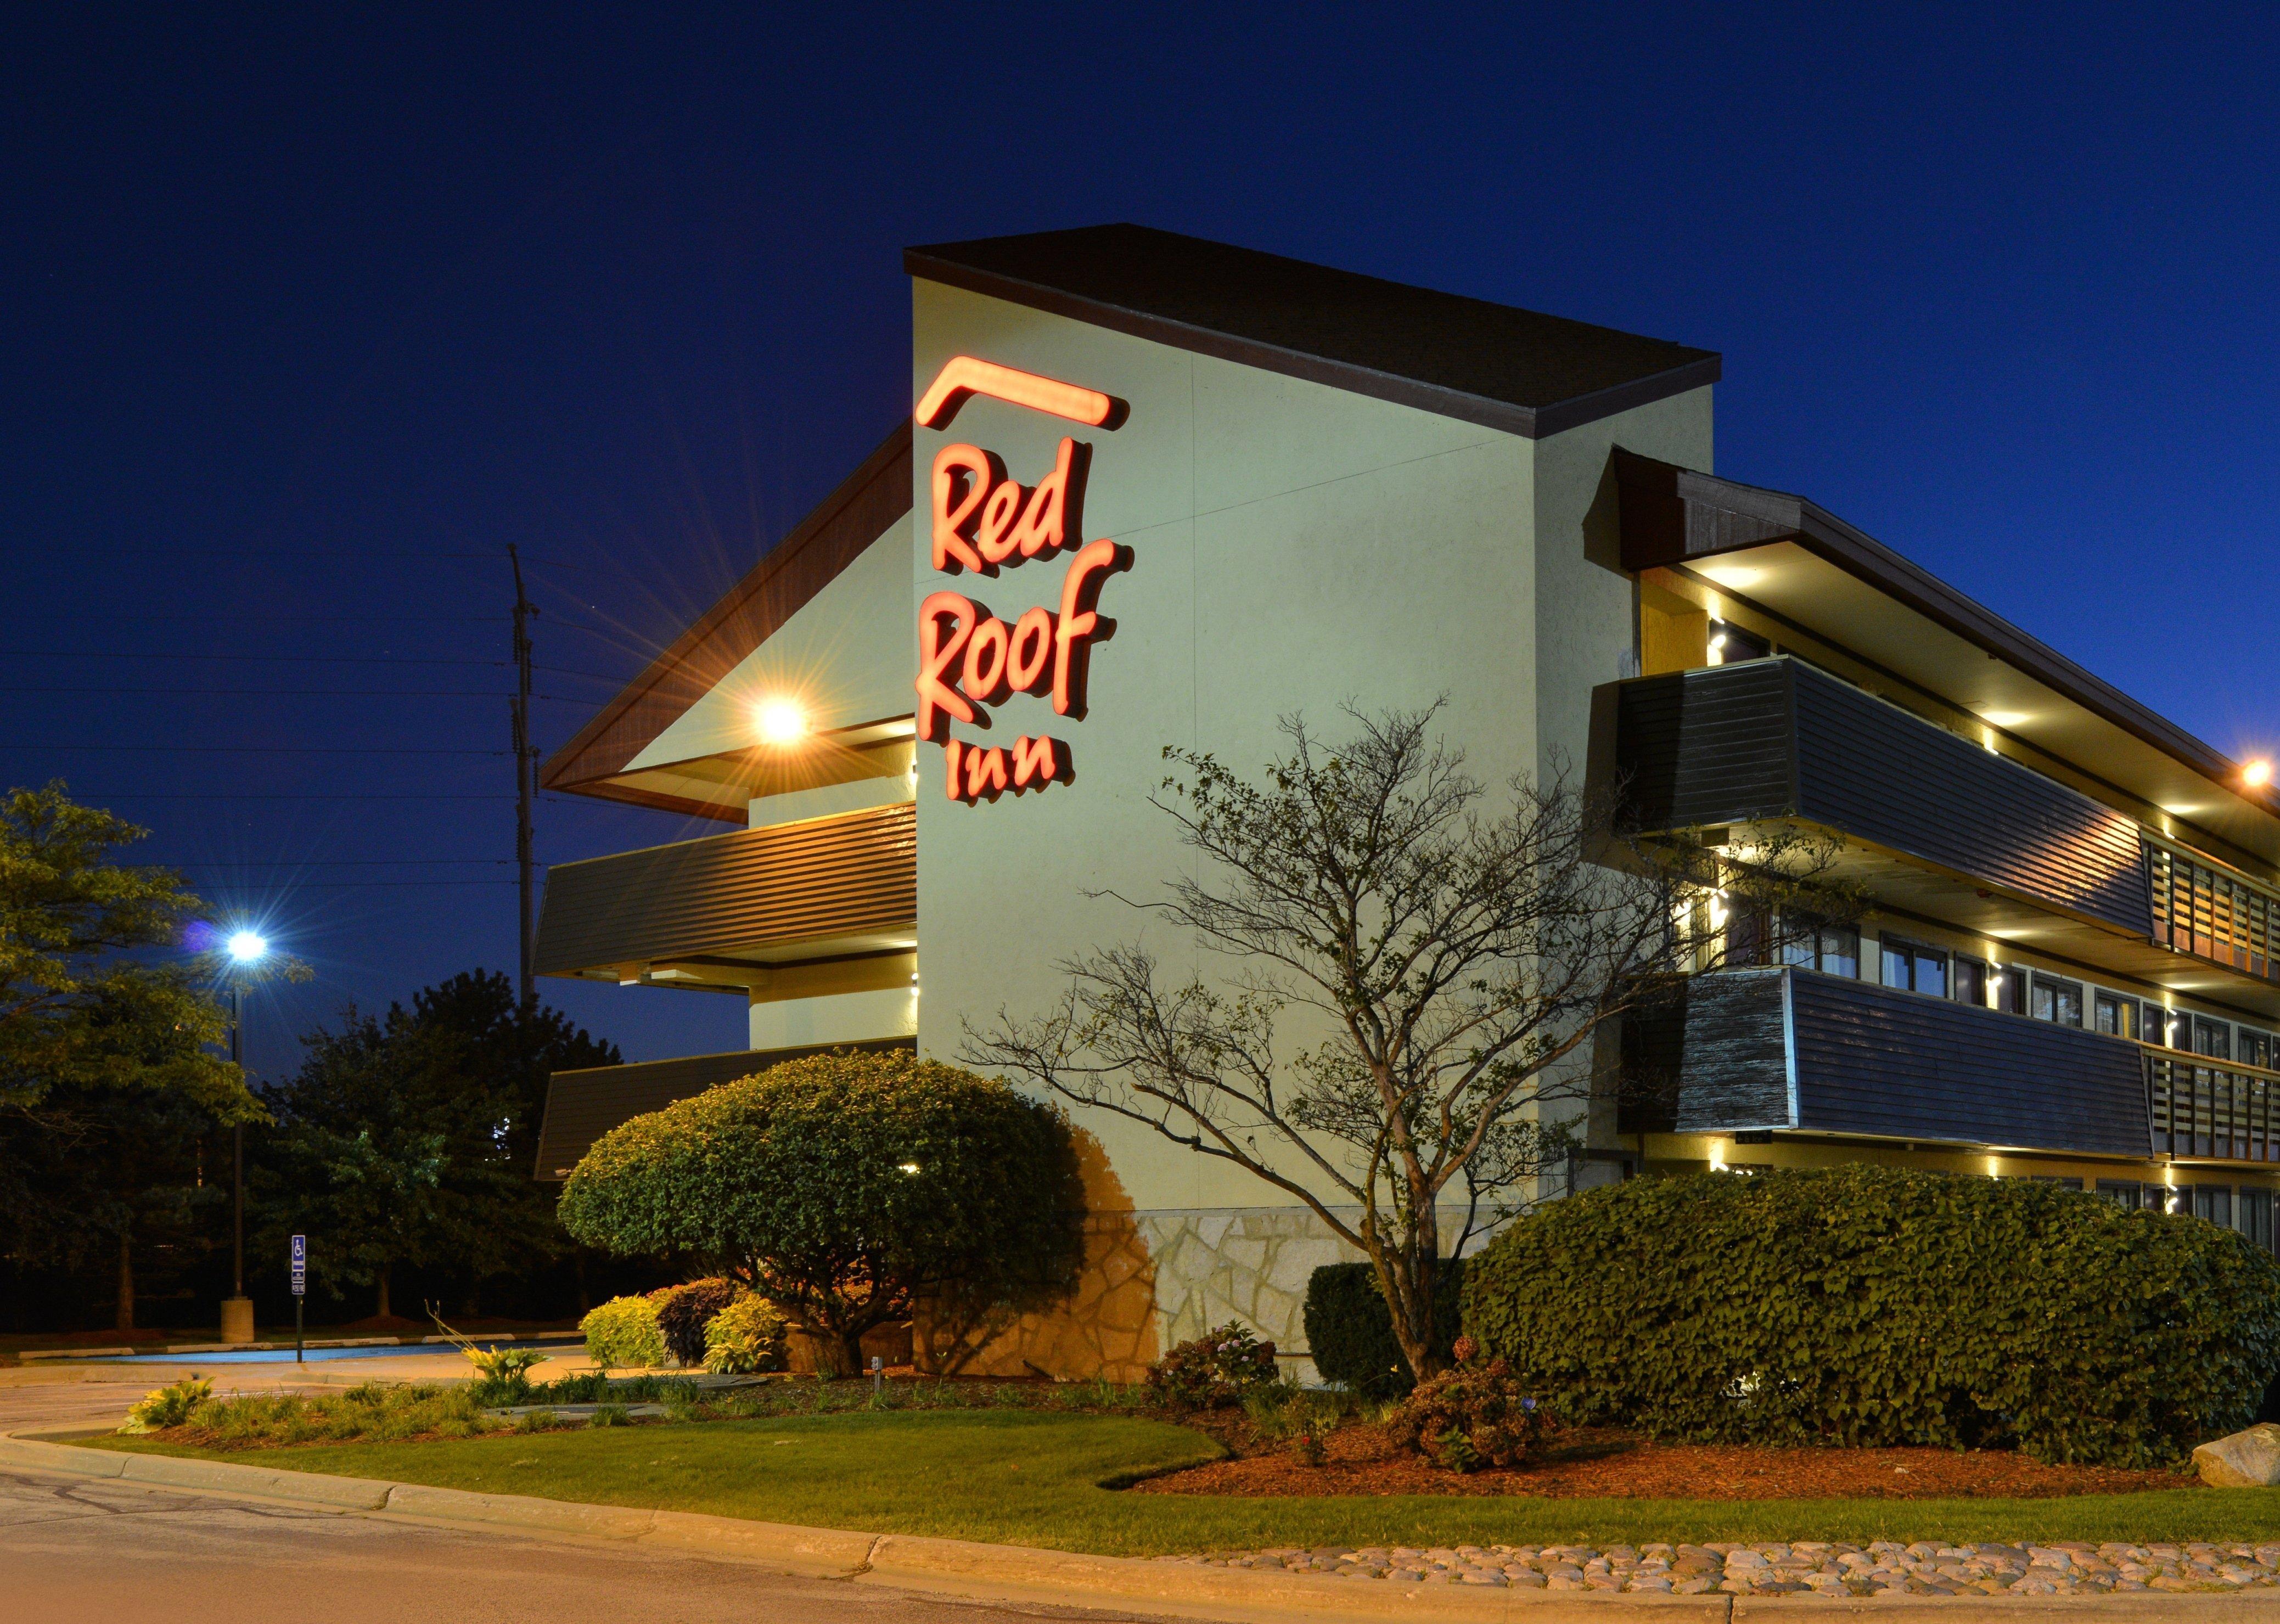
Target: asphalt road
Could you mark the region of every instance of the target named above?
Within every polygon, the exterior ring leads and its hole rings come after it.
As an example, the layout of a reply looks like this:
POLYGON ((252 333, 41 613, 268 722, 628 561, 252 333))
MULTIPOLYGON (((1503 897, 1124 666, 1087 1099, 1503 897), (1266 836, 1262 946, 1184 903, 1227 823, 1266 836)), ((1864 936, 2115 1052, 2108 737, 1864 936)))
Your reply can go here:
MULTIPOLYGON (((839 1581, 800 1579, 694 1555, 543 1540, 506 1533, 466 1531, 97 1480, 0 1469, 0 1618, 112 1624, 333 1624, 438 1620, 461 1624, 1005 1624, 1043 1618, 1110 1621, 1134 1615, 1071 1608, 1018 1608, 947 1600, 839 1581)), ((115 1420, 151 1382, 141 1373, 122 1382, 115 1367, 73 1380, 0 1383, 0 1431, 115 1420)))

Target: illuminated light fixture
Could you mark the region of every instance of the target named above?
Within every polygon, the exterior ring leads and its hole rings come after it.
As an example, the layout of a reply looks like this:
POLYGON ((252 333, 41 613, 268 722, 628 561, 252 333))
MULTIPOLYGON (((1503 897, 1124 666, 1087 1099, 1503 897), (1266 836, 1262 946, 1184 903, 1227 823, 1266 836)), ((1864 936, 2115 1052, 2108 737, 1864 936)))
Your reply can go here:
POLYGON ((227 941, 227 949, 232 959, 240 964, 251 963, 266 956, 268 943, 262 935, 249 930, 243 930, 233 935, 227 941))
POLYGON ((1709 665, 1717 666, 1723 664, 1722 653, 1726 642, 1726 636, 1721 633, 1711 636, 1707 645, 1707 658, 1709 665))
POLYGON ((2262 788, 2270 783, 2273 774, 2273 764, 2268 759, 2259 758, 2244 765, 2241 774, 2243 782, 2250 788, 2262 788))
POLYGON ((1760 581, 1767 573, 1762 569, 1737 565, 1706 566, 1699 571, 1704 576, 1722 587, 1736 590, 1743 590, 1760 581))
POLYGON ((754 723, 759 736, 764 743, 781 748, 797 743, 807 735, 809 729, 807 717, 800 706, 790 699, 779 697, 762 701, 754 708, 754 723))
POLYGON ((2170 816, 2191 816, 2203 810, 2197 804, 2162 804, 2159 809, 2170 816))
POLYGON ((921 1170, 920 1165, 914 1162, 901 1164, 900 1170, 906 1174, 913 1175, 918 1174, 921 1170))
POLYGON ((1123 403, 1106 394, 966 356, 949 360, 917 404, 914 416, 922 427, 944 428, 971 395, 984 395, 1093 427, 1116 427, 1123 419, 1123 403))
POLYGON ((2030 719, 2027 713, 1999 710, 1988 710, 1979 712, 1981 719, 1991 726, 2000 728, 2008 728, 2015 727, 2030 719))

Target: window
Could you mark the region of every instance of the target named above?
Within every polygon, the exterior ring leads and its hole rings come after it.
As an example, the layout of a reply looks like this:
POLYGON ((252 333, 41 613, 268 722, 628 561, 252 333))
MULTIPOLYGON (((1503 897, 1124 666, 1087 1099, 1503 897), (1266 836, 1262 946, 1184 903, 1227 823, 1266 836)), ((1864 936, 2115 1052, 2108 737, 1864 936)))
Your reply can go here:
POLYGON ((1988 1006, 1991 968, 1984 961, 1959 953, 1953 960, 1953 995, 1956 1000, 1981 1007, 1988 1006))
POLYGON ((2226 1228, 2232 1228, 2232 1192, 2230 1186, 2196 1185, 2191 1189, 2191 1210, 2195 1216, 2226 1228))
POLYGON ((2133 1038, 2138 1035, 2138 1004, 2135 999, 2129 999, 2101 990, 2096 993, 2094 1000, 2094 1026, 2099 1032, 2117 1036, 2133 1038))
POLYGON ((2141 1006, 2142 1019, 2141 1029, 2142 1042, 2176 1047, 2184 1028, 2182 1019, 2161 1005, 2149 1002, 2141 1006))
POLYGON ((1768 642, 1729 623, 1714 620, 1708 624, 1708 662, 1714 666, 1765 658, 1771 652, 1768 642))
POLYGON ((1948 956, 1944 951, 1889 935, 1883 940, 1882 950, 1883 984, 1937 997, 1946 997, 1948 985, 1948 956))
POLYGON ((2059 1175, 2030 1175, 2030 1181, 2049 1184, 2063 1189, 2077 1191, 2083 1190, 2084 1183, 2082 1178, 2059 1175))
POLYGON ((2027 1013, 2027 973, 2016 967, 2005 967, 1999 970, 1995 1007, 2007 1012, 2022 1014, 2027 1013))
POLYGON ((2231 1057, 2230 1034, 2228 1024, 2199 1016, 2191 1018, 2192 1052, 2215 1058, 2229 1060, 2231 1057))
POLYGON ((2036 1019, 2078 1028, 2083 1025, 2083 989, 2081 984, 2038 974, 2032 976, 2030 1013, 2036 1019))
POLYGON ((1800 922, 1792 927, 1782 951, 1784 963, 1850 979, 1858 979, 1860 946, 1858 928, 1849 926, 1813 925, 1800 922))
POLYGON ((2236 1058, 2240 1063, 2263 1069, 2271 1069, 2273 1061, 2273 1039, 2270 1034, 2245 1027, 2238 1027, 2236 1030, 2236 1058))
POLYGON ((2238 1228, 2240 1232, 2253 1245, 2268 1253, 2274 1251, 2273 1198, 2271 1190, 2243 1189, 2238 1195, 2238 1228))
MULTIPOLYGON (((2096 1181, 2093 1193, 2099 1198, 2128 1210, 2138 1210, 2146 1188, 2135 1181, 2104 1180, 2096 1181)), ((2152 1199, 2143 1200, 2142 1205, 2158 1206, 2158 1188, 2152 1199)))

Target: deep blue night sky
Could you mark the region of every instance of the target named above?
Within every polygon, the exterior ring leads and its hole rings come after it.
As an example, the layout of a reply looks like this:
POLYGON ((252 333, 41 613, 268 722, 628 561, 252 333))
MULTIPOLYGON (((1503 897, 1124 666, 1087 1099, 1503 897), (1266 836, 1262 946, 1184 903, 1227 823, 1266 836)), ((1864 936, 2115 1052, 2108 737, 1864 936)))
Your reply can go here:
MULTIPOLYGON (((259 1000, 250 1058, 273 1074, 327 1012, 514 957, 504 544, 524 548, 540 604, 538 743, 550 750, 846 472, 907 406, 907 243, 1128 219, 1719 349, 1719 472, 1811 496, 2235 756, 2280 747, 2272 596, 2280 352, 2280 24, 2271 8, 1624 7, 1338 10, 837 7, 786 31, 790 8, 624 8, 618 21, 488 8, 17 9, 0 68, 0 783, 55 777, 158 831, 145 848, 312 964, 313 983, 259 1000)), ((636 1058, 742 1046, 742 1004, 694 994, 549 984, 549 995, 636 1058)), ((540 806, 540 856, 562 860, 720 827, 549 797, 540 806)))

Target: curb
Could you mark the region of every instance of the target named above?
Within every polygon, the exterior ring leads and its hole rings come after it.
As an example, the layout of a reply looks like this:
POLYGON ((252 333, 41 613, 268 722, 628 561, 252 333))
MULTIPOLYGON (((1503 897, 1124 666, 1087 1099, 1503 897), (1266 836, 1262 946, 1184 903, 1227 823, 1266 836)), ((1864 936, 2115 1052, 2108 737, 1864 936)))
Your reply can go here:
POLYGON ((1929 1615, 1942 1624, 1987 1624, 2095 1616, 2125 1624, 2190 1619, 2195 1624, 2280 1624, 2280 1595, 2271 1591, 2217 1594, 2134 1593, 2093 1597, 1844 1598, 1575 1594, 1264 1573, 928 1537, 822 1529, 706 1514, 565 1502, 179 1458, 87 1449, 21 1435, 0 1436, 0 1466, 169 1488, 208 1491, 466 1530, 494 1530, 679 1551, 807 1578, 831 1578, 979 1600, 1118 1608, 1161 1615, 1265 1624, 1382 1624, 1388 1620, 1448 1620, 1450 1624, 1570 1624, 1646 1612, 1660 1624, 1765 1624, 1775 1619, 1929 1615))

